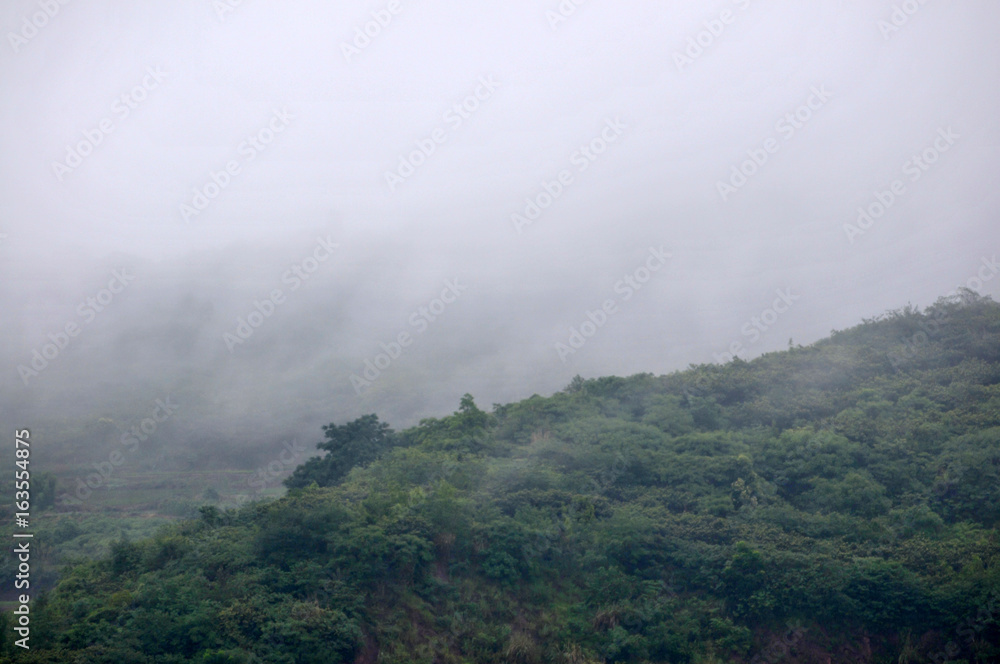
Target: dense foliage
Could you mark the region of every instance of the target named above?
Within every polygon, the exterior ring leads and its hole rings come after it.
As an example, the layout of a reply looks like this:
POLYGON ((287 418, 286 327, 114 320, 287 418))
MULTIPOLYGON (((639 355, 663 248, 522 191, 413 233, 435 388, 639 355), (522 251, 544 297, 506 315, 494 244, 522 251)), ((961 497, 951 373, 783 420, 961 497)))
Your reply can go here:
POLYGON ((921 312, 907 307, 805 347, 666 375, 574 380, 563 392, 481 411, 466 394, 457 413, 396 433, 372 414, 349 424, 325 426, 324 456, 308 461, 288 480, 288 497, 227 512, 205 506, 199 519, 169 526, 150 540, 118 542, 107 559, 76 565, 33 610, 31 653, 12 647, 9 627, 3 626, 5 658, 22 662, 382 663, 483 662, 863 662, 1000 662, 1000 305, 967 291, 921 312))

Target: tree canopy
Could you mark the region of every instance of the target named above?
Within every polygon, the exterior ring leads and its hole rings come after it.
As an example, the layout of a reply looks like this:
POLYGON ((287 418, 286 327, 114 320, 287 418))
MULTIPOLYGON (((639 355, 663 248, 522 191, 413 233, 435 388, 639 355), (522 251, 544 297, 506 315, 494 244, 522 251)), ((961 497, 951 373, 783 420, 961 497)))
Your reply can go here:
POLYGON ((24 653, 6 641, 0 647, 6 662, 387 662, 565 663, 856 662, 1000 662, 1000 305, 965 293, 920 312, 907 307, 810 345, 723 365, 701 365, 670 374, 573 380, 564 391, 482 410, 465 394, 456 412, 396 433, 374 415, 324 427, 323 456, 307 461, 288 479, 288 496, 235 509, 203 508, 200 519, 172 524, 151 539, 116 544, 109 558, 78 564, 32 610, 33 649, 24 653))

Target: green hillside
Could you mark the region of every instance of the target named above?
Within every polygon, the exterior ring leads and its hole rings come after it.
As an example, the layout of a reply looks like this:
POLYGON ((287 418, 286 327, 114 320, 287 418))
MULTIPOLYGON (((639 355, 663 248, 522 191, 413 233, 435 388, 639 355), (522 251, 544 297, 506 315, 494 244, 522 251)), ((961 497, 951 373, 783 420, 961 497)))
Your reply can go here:
POLYGON ((467 394, 454 414, 396 433, 373 415, 324 428, 323 455, 298 468, 285 498, 227 511, 203 506, 200 518, 169 525, 150 540, 117 542, 108 558, 65 569, 57 588, 31 606, 31 651, 16 647, 10 624, 1 629, 3 661, 67 663, 409 663, 782 662, 1000 663, 1000 305, 966 290, 921 312, 909 307, 857 325, 810 346, 665 375, 576 379, 561 393, 481 410, 467 394))

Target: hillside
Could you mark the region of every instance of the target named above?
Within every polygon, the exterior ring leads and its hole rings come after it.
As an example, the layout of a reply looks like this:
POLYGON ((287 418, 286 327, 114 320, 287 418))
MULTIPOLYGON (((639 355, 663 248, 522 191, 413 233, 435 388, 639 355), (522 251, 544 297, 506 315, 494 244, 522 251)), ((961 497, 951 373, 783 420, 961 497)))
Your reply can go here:
POLYGON ((909 307, 880 316, 807 347, 668 374, 575 380, 560 393, 482 410, 467 394, 454 414, 397 433, 375 415, 324 427, 323 456, 305 463, 287 480, 288 496, 230 511, 204 506, 199 519, 168 525, 151 539, 117 542, 108 558, 67 568, 56 588, 32 606, 32 651, 14 647, 9 614, 4 614, 2 661, 48 663, 457 663, 784 662, 1000 662, 1000 305, 966 290, 921 311, 909 307))

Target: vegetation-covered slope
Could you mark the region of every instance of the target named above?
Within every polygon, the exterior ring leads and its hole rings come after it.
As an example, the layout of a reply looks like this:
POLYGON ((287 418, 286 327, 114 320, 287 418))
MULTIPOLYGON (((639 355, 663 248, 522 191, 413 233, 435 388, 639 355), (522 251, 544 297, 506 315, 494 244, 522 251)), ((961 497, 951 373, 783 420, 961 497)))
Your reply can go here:
POLYGON ((482 411, 467 394, 456 413, 396 434, 374 416, 324 428, 323 457, 306 462, 289 480, 289 496, 230 512, 204 507, 200 519, 170 526, 148 541, 118 542, 109 558, 69 569, 55 590, 32 607, 32 651, 13 647, 10 626, 3 626, 5 660, 29 662, 266 662, 271 663, 402 662, 855 662, 1000 661, 1000 305, 966 292, 921 312, 909 308, 869 321, 808 347, 660 376, 574 380, 563 392, 482 411))

